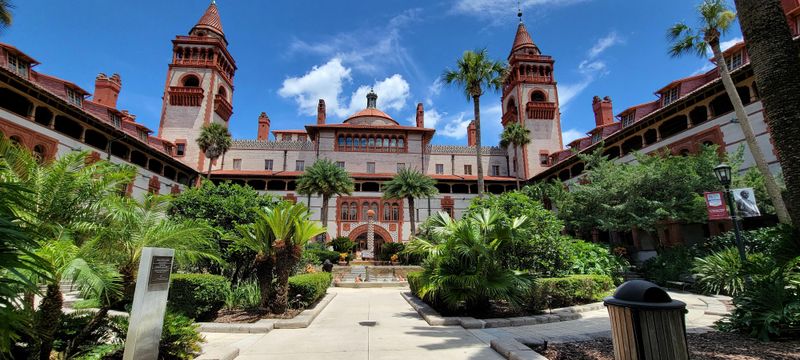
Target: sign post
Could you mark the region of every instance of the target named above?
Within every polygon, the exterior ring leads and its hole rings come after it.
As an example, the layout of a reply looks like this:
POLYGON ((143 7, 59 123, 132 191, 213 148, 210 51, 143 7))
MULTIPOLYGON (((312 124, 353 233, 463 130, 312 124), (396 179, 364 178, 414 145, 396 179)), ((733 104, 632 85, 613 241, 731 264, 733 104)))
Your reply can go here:
POLYGON ((123 360, 156 360, 158 356, 158 351, 166 308, 171 270, 173 262, 174 250, 162 248, 144 248, 141 255, 134 296, 125 345, 123 360))

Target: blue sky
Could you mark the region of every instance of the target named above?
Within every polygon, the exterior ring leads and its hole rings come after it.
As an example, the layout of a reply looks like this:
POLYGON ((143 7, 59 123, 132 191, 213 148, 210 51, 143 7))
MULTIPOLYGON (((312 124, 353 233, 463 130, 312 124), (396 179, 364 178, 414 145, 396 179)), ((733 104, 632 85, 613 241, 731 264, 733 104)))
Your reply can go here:
MULTIPOLYGON (((493 59, 505 60, 512 44, 517 24, 515 0, 400 1, 267 1, 217 0, 230 51, 237 62, 231 130, 235 138, 255 138, 258 114, 264 110, 272 119, 272 129, 300 129, 305 124, 314 122, 317 98, 326 98, 329 122, 339 122, 367 104, 364 95, 372 85, 379 94, 378 106, 402 123, 411 123, 417 101, 425 104, 427 126, 437 128, 436 144, 466 144, 466 125, 472 117, 472 106, 459 90, 436 82, 445 68, 451 67, 465 49, 487 48, 493 59)), ((709 68, 709 61, 691 56, 673 60, 666 54, 666 28, 678 21, 696 22, 695 5, 700 0, 658 1, 624 0, 523 0, 524 21, 533 39, 543 53, 555 57, 555 74, 559 88, 565 143, 594 127, 591 99, 594 95, 611 96, 616 114, 630 106, 655 99, 653 92, 671 81, 709 68)), ((123 87, 118 106, 137 115, 137 120, 157 130, 163 88, 174 35, 185 35, 209 6, 206 0, 130 1, 74 0, 14 0, 14 25, 0 35, 0 41, 12 44, 41 62, 37 70, 69 80, 91 92, 97 72, 122 74, 123 87)), ((482 97, 483 144, 496 144, 501 130, 499 95, 490 93, 482 97)), ((733 41, 740 37, 738 24, 723 39, 733 41)))

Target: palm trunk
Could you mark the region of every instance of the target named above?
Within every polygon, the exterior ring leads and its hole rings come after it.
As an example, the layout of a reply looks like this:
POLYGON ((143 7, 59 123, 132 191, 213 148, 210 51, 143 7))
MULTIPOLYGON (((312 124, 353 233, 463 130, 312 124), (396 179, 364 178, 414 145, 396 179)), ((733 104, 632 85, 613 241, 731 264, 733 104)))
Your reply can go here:
POLYGON ((515 167, 514 172, 515 170, 516 189, 520 191, 520 184, 519 165, 518 150, 516 144, 513 144, 514 148, 514 163, 515 167))
POLYGON ((53 345, 55 335, 58 329, 62 312, 63 298, 58 283, 47 285, 46 293, 34 318, 34 332, 39 338, 39 343, 33 356, 41 360, 49 360, 53 345))
POLYGON ((323 193, 322 200, 322 205, 320 219, 322 224, 326 229, 325 233, 323 234, 323 238, 322 242, 324 243, 327 238, 328 215, 329 197, 328 195, 324 194, 323 193))
MULTIPOLYGON (((274 314, 282 314, 286 312, 288 308, 288 281, 293 265, 289 253, 291 250, 284 241, 284 246, 278 250, 276 262, 276 271, 277 279, 275 289, 275 299, 271 306, 271 309, 274 314)), ((283 240, 275 240, 277 242, 283 240)))
POLYGON ((208 161, 208 165, 207 174, 207 178, 210 182, 210 177, 212 165, 212 160, 209 156, 208 161))
POLYGON ((258 256, 256 260, 256 276, 258 281, 260 293, 260 298, 259 307, 265 309, 269 307, 270 303, 270 299, 273 276, 273 260, 267 255, 263 256, 258 256))
POLYGON ((106 304, 101 307, 93 316, 92 319, 87 326, 80 330, 79 334, 70 342, 64 352, 67 358, 72 358, 76 353, 81 345, 85 343, 87 339, 92 333, 98 329, 102 322, 106 317, 110 309, 110 305, 106 304))
POLYGON ((415 215, 415 209, 414 198, 412 197, 408 197, 409 209, 409 215, 411 234, 409 235, 413 236, 416 234, 415 223, 416 218, 415 215))
POLYGON ((800 230, 800 104, 797 100, 797 94, 800 94, 800 61, 797 44, 793 39, 786 22, 786 18, 779 0, 735 0, 742 32, 746 41, 746 46, 763 106, 766 119, 778 154, 786 185, 788 203, 792 205, 790 209, 794 227, 800 230))
POLYGON ((484 188, 484 181, 482 160, 481 147, 481 137, 480 114, 480 96, 473 96, 475 129, 476 129, 476 148, 477 170, 477 176, 478 196, 481 197, 483 196, 484 188))
POLYGON ((751 126, 742 101, 737 91, 734 83, 727 68, 725 60, 720 48, 719 37, 717 36, 709 42, 713 51, 725 89, 732 102, 738 120, 742 129, 744 136, 757 167, 762 174, 767 192, 775 208, 778 218, 781 223, 790 224, 791 220, 782 197, 781 191, 771 171, 760 147, 757 142, 756 137, 751 126))

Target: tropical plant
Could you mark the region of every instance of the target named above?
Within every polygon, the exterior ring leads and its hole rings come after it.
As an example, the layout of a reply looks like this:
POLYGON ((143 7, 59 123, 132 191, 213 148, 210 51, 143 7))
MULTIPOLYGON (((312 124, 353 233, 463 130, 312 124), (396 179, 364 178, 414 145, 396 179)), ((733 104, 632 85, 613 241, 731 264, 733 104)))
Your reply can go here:
POLYGON ((505 268, 500 260, 501 248, 515 237, 520 235, 520 230, 526 226, 529 219, 524 216, 515 219, 507 224, 501 221, 498 212, 488 209, 481 212, 466 216, 461 221, 454 221, 445 213, 440 212, 433 216, 431 234, 437 234, 428 239, 416 238, 407 245, 408 250, 425 256, 422 274, 413 280, 416 294, 432 305, 450 313, 465 313, 472 314, 489 311, 490 301, 505 301, 515 305, 521 305, 524 300, 525 290, 530 286, 532 279, 530 275, 505 268))
POLYGON ((258 309, 261 305, 261 293, 257 281, 246 281, 240 283, 234 287, 226 294, 224 306, 225 310, 244 309, 248 310, 253 309, 258 309))
MULTIPOLYGON (((797 150, 797 144, 800 144, 800 103, 791 100, 800 90, 800 60, 797 47, 786 21, 786 17, 780 0, 735 0, 742 32, 746 41, 745 45, 759 91, 760 99, 767 115, 766 120, 779 157, 787 190, 787 202, 791 204, 800 204, 800 154, 797 150)), ((793 206, 789 209, 795 230, 800 228, 800 206, 793 206)))
POLYGON ((230 148, 232 144, 231 136, 226 126, 215 122, 203 126, 200 134, 196 141, 198 146, 208 160, 207 178, 210 178, 212 163, 215 160, 226 153, 230 148))
POLYGON ((516 184, 516 188, 520 190, 520 165, 522 161, 518 156, 518 148, 526 145, 531 142, 530 131, 526 128, 518 123, 512 123, 505 127, 503 132, 501 134, 500 146, 506 148, 509 146, 513 146, 514 150, 514 160, 516 184))
POLYGON ((578 240, 574 240, 570 242, 572 266, 569 273, 576 274, 599 275, 607 275, 617 280, 623 272, 627 270, 630 265, 627 260, 612 253, 607 246, 578 240))
POLYGON ((734 108, 737 119, 742 129, 746 141, 757 167, 764 177, 764 184, 780 221, 787 224, 791 221, 779 187, 770 169, 752 128, 743 104, 732 79, 720 45, 720 37, 728 31, 736 19, 736 14, 728 8, 724 0, 704 0, 698 7, 700 18, 700 24, 697 29, 693 29, 685 23, 681 22, 674 25, 669 29, 668 36, 671 42, 669 53, 675 57, 689 53, 693 53, 705 58, 710 47, 712 52, 726 92, 734 108))
POLYGON ((331 241, 330 245, 332 246, 334 250, 340 253, 345 252, 351 252, 356 245, 349 237, 337 237, 331 241))
POLYGON ((13 15, 12 17, 11 9, 13 9, 13 6, 10 0, 0 0, 0 31, 8 27, 12 24, 13 20, 13 15))
POLYGON ((253 223, 240 225, 237 228, 239 236, 231 238, 235 243, 256 253, 254 264, 257 282, 260 293, 259 307, 263 309, 267 309, 272 299, 272 286, 274 278, 274 268, 276 260, 275 256, 276 254, 274 246, 275 236, 269 224, 268 215, 264 209, 255 211, 256 217, 253 223))
POLYGON ((743 265, 737 249, 733 247, 729 247, 704 257, 699 257, 694 260, 692 271, 700 288, 705 291, 716 294, 726 294, 734 297, 739 295, 745 288, 746 279, 753 274, 765 274, 775 267, 775 263, 770 257, 763 253, 748 253, 747 262, 743 265))
POLYGON ((306 169, 298 179, 296 189, 297 193, 304 195, 320 195, 322 198, 322 203, 320 219, 323 225, 327 227, 328 221, 328 206, 331 196, 348 195, 354 190, 354 184, 352 179, 346 171, 328 159, 321 159, 314 162, 312 166, 306 169))
POLYGON ((390 180, 384 184, 384 193, 383 198, 388 199, 407 199, 409 207, 409 217, 412 237, 416 233, 415 220, 415 199, 429 197, 437 194, 438 192, 435 186, 437 181, 415 169, 403 168, 390 180))
POLYGON ((476 152, 477 174, 478 195, 482 196, 484 189, 483 167, 481 149, 480 97, 488 90, 495 91, 501 89, 507 70, 505 65, 501 62, 490 59, 486 49, 472 51, 465 51, 456 63, 456 68, 445 70, 442 76, 443 83, 454 85, 462 89, 468 101, 472 99, 476 134, 476 152))

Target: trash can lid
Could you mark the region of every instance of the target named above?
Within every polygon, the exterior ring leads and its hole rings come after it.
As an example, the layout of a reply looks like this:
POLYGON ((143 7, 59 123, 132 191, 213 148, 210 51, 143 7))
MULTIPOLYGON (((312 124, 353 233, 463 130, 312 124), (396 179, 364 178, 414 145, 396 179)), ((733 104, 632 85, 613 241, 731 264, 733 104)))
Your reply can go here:
POLYGON ((613 296, 604 299, 604 304, 635 308, 656 309, 678 309, 685 308, 686 304, 677 300, 673 300, 665 290, 653 283, 642 280, 631 280, 618 287, 613 296))

